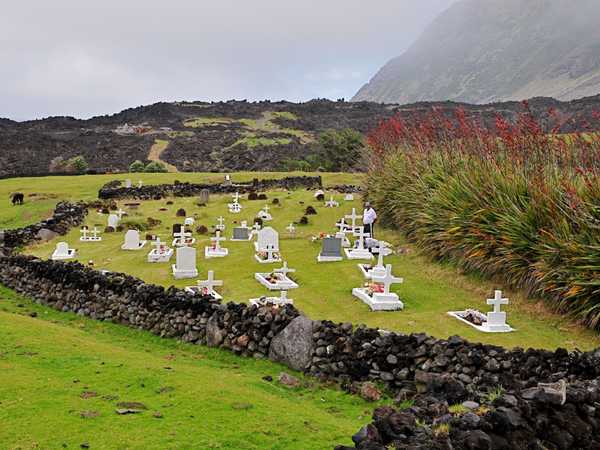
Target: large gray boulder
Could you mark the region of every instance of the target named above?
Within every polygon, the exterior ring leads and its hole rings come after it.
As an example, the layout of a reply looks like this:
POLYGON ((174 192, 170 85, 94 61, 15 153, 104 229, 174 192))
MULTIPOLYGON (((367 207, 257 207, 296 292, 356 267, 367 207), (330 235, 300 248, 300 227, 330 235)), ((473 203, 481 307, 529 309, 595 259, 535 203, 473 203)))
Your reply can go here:
POLYGON ((43 241, 49 241, 53 239, 58 236, 58 233, 46 228, 43 228, 38 231, 36 235, 36 239, 43 241))
POLYGON ((291 368, 297 370, 302 371, 309 366, 312 358, 313 348, 313 321, 304 316, 299 316, 293 320, 276 336, 272 339, 269 350, 269 359, 273 361, 282 363, 291 368))
POLYGON ((207 347, 220 347, 223 342, 226 335, 226 331, 219 326, 217 316, 213 316, 207 321, 206 331, 207 347))

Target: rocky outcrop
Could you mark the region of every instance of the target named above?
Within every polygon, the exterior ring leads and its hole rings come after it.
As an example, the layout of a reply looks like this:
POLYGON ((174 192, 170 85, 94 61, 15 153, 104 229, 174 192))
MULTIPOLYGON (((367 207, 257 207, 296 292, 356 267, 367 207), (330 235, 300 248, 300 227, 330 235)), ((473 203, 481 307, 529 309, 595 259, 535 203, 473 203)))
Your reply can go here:
POLYGON ((309 319, 303 316, 299 316, 283 329, 281 333, 276 336, 271 343, 269 354, 269 359, 276 362, 282 363, 291 368, 300 371, 306 370, 310 365, 313 353, 313 322, 309 319))
POLYGON ((301 188, 314 189, 322 187, 322 180, 320 176, 297 176, 283 178, 259 180, 255 178, 251 183, 227 185, 219 184, 203 184, 185 183, 137 186, 127 188, 122 186, 120 181, 114 180, 103 186, 99 191, 98 195, 100 199, 122 199, 127 198, 143 200, 158 200, 169 196, 182 197, 200 196, 201 191, 206 190, 213 194, 238 193, 246 193, 276 189, 282 189, 293 190, 301 188))

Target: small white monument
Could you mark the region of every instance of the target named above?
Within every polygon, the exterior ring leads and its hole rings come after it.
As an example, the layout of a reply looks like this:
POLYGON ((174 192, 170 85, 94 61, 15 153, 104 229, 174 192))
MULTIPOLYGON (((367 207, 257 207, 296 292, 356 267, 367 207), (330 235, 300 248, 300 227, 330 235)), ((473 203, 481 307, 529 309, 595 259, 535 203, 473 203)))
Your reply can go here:
POLYGON ((192 217, 186 217, 184 221, 184 226, 191 227, 195 224, 195 219, 192 217))
POLYGON ((216 300, 222 300, 223 298, 214 288, 218 286, 223 286, 223 280, 214 280, 214 271, 209 270, 207 280, 198 280, 197 286, 190 286, 185 288, 186 291, 194 294, 198 294, 202 296, 210 295, 216 300))
POLYGON ((325 194, 326 193, 322 190, 320 189, 316 191, 315 190, 314 197, 316 199, 317 199, 321 196, 324 196, 325 194))
POLYGON ((157 237, 153 244, 156 247, 150 251, 148 255, 147 259, 149 263, 162 263, 169 262, 174 253, 173 249, 168 247, 167 244, 160 241, 160 238, 157 237))
POLYGON ((143 182, 144 181, 140 180, 138 182, 138 188, 141 188, 143 186, 143 182))
POLYGON ((339 207, 339 202, 335 201, 333 197, 331 195, 329 200, 325 202, 325 207, 326 207, 330 208, 339 207))
POLYGON ((225 222, 224 224, 225 219, 221 216, 218 218, 217 219, 218 223, 219 224, 215 225, 215 229, 222 232, 225 231, 226 227, 225 222))
POLYGON ((239 202, 240 196, 238 192, 236 192, 233 196, 233 203, 229 203, 228 206, 229 212, 232 213, 236 214, 241 212, 242 208, 241 204, 239 202))
POLYGON ((366 279, 371 279, 373 276, 378 277, 384 276, 386 272, 386 267, 383 260, 384 256, 388 256, 392 252, 389 248, 384 245, 384 241, 378 241, 377 253, 378 255, 377 264, 373 266, 366 264, 359 263, 358 266, 361 271, 366 279))
POLYGON ((185 227, 181 227, 179 232, 174 232, 173 235, 175 237, 172 242, 172 246, 176 248, 186 246, 190 246, 195 245, 196 239, 192 237, 192 232, 185 231, 185 227))
POLYGON ((119 221, 121 221, 124 214, 125 216, 126 212, 127 211, 122 210, 120 207, 115 213, 117 216, 119 221))
POLYGON ((344 200, 347 201, 354 201, 354 195, 352 193, 348 193, 346 194, 345 195, 344 200))
POLYGON ((255 246, 256 252, 255 257, 258 262, 266 264, 280 262, 281 260, 279 253, 279 236, 276 230, 270 227, 266 227, 259 231, 257 237, 257 242, 255 242, 255 246))
POLYGON ((205 259, 220 257, 224 257, 228 255, 228 249, 220 247, 220 241, 226 241, 226 237, 221 237, 220 231, 216 230, 216 236, 210 238, 212 245, 205 247, 205 259))
POLYGON ((98 234, 99 230, 95 226, 93 229, 90 236, 90 231, 87 226, 84 226, 80 231, 82 235, 80 238, 81 243, 82 242, 98 242, 102 241, 102 239, 98 234))
POLYGON ((493 299, 487 299, 487 304, 493 306, 493 311, 483 314, 478 311, 472 310, 459 311, 449 312, 448 314, 469 325, 483 332, 490 333, 502 333, 515 331, 506 323, 506 312, 501 310, 501 306, 509 304, 509 298, 502 298, 502 290, 495 290, 493 299))
POLYGON ((345 219, 349 219, 351 222, 349 227, 351 232, 357 232, 359 228, 363 228, 357 225, 357 220, 362 218, 361 217, 360 215, 356 214, 356 210, 354 207, 352 210, 352 214, 343 216, 345 219))
POLYGON ((140 240, 140 235, 138 230, 132 230, 128 230, 125 236, 124 244, 121 246, 122 250, 133 250, 133 251, 142 249, 145 246, 146 242, 145 240, 140 240))
POLYGON ((132 184, 131 179, 126 179, 125 182, 125 187, 127 188, 131 188, 132 186, 132 184))
POLYGON ((397 294, 390 292, 391 284, 402 283, 404 279, 392 276, 392 265, 388 263, 384 276, 373 276, 372 280, 374 283, 367 287, 353 289, 352 294, 364 302, 374 311, 402 310, 404 306, 397 294))
POLYGON ((293 237, 295 236, 296 228, 293 223, 290 223, 286 229, 291 237, 293 237))
POLYGON ((177 279, 197 278, 198 272, 196 265, 196 249, 193 247, 181 247, 176 249, 176 264, 172 265, 173 276, 177 279))
POLYGON ((259 211, 256 216, 264 221, 270 221, 273 219, 270 213, 269 214, 269 209, 268 205, 265 205, 262 210, 259 211))
POLYGON ((250 299, 250 304, 256 306, 265 306, 270 305, 279 307, 280 306, 288 305, 293 305, 293 299, 288 299, 286 290, 280 290, 280 297, 268 297, 264 296, 259 298, 250 299))
POLYGON ((358 231, 353 234, 357 237, 354 248, 345 248, 344 250, 348 259, 375 259, 371 252, 366 248, 365 243, 365 239, 370 233, 365 233, 363 228, 359 227, 358 231))
POLYGON ((66 260, 75 258, 77 253, 75 249, 70 249, 67 242, 58 242, 56 247, 51 257, 52 260, 66 260))
POLYGON ((287 262, 283 262, 283 267, 276 269, 270 273, 255 273, 255 279, 269 290, 283 290, 294 289, 299 287, 297 283, 288 277, 288 273, 292 273, 296 270, 288 268, 287 262))
POLYGON ((108 217, 107 222, 107 226, 113 228, 115 231, 118 226, 120 220, 118 216, 115 214, 110 214, 108 217))

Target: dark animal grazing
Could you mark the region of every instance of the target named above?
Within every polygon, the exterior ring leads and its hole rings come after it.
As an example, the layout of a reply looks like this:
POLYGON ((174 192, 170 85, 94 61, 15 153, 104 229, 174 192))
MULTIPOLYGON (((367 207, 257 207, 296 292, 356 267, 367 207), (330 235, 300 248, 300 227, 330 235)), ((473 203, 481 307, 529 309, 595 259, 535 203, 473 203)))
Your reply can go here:
POLYGON ((24 202, 24 194, 22 193, 17 192, 17 193, 12 194, 11 199, 13 205, 22 205, 24 202))

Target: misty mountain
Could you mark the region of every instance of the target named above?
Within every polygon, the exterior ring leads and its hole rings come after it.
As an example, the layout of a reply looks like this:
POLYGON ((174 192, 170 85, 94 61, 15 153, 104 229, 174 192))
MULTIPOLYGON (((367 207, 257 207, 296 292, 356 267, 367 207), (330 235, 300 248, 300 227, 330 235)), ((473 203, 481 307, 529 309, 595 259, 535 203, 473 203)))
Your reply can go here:
POLYGON ((387 63, 354 97, 354 101, 372 101, 403 104, 420 101, 451 100, 480 104, 499 101, 516 100, 540 96, 552 97, 561 100, 570 100, 600 93, 600 0, 461 0, 440 15, 405 53, 387 63))

